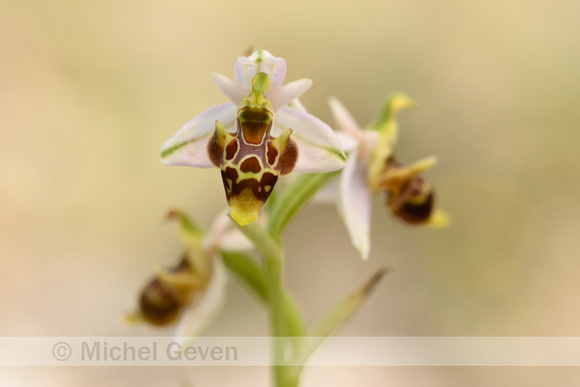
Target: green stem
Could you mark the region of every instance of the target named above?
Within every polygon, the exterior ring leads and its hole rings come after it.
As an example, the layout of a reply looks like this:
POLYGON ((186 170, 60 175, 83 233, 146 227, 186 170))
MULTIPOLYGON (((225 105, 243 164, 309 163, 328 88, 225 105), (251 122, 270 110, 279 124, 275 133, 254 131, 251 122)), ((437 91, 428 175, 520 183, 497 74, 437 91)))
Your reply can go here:
POLYGON ((265 256, 264 259, 265 272, 271 299, 270 305, 271 311, 271 321, 274 339, 273 345, 274 355, 274 376, 277 387, 297 386, 297 380, 294 384, 288 376, 287 367, 282 365, 285 358, 285 348, 282 337, 286 337, 288 335, 285 323, 284 314, 284 295, 282 279, 283 264, 281 254, 273 256, 265 256))
MULTIPOLYGON (((283 283, 284 257, 280 244, 274 241, 264 228, 256 223, 251 223, 245 226, 239 226, 240 230, 252 241, 263 259, 264 274, 266 285, 268 289, 268 298, 270 310, 272 333, 274 337, 273 343, 274 363, 273 372, 276 387, 298 387, 301 367, 283 365, 286 361, 286 351, 289 347, 286 343, 286 338, 297 334, 293 328, 296 323, 302 321, 300 317, 291 315, 298 312, 283 283)), ((304 328, 299 326, 299 332, 303 332, 304 328)))
POLYGON ((302 208, 318 191, 339 175, 340 171, 326 173, 317 173, 305 174, 300 176, 276 198, 276 201, 272 207, 268 227, 268 231, 274 240, 279 240, 283 230, 300 208, 302 208))
POLYGON ((248 256, 245 253, 232 251, 222 251, 221 253, 223 261, 229 271, 245 284, 253 293, 256 296, 262 301, 267 304, 269 301, 268 291, 264 274, 262 268, 248 256))
POLYGON ((297 387, 303 366, 299 365, 285 365, 300 358, 301 350, 299 337, 306 336, 305 324, 300 310, 283 283, 284 263, 284 257, 281 245, 281 235, 286 226, 297 212, 301 208, 323 187, 338 176, 339 172, 319 174, 306 174, 299 177, 282 193, 270 207, 270 218, 267 230, 256 223, 251 223, 243 227, 238 225, 240 229, 254 244, 263 259, 263 271, 270 310, 272 333, 274 337, 273 347, 274 357, 273 375, 276 387, 297 387))

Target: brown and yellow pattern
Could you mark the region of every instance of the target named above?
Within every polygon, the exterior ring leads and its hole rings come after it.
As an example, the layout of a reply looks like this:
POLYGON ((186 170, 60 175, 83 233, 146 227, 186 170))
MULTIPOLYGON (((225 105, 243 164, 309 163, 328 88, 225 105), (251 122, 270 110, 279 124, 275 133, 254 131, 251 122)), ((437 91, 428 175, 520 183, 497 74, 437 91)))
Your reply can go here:
POLYGON ((220 167, 227 200, 229 205, 232 209, 231 215, 241 226, 256 221, 259 212, 268 199, 280 175, 289 173, 294 169, 298 156, 298 148, 291 138, 292 129, 287 129, 277 137, 270 135, 274 120, 274 113, 271 102, 263 96, 269 85, 268 76, 264 73, 259 73, 253 78, 252 93, 241 101, 238 109, 235 134, 229 133, 220 121, 216 121, 216 129, 208 144, 208 151, 209 157, 213 164, 220 167))
POLYGON ((200 273, 198 269, 191 261, 189 256, 186 252, 179 262, 174 267, 159 269, 154 277, 148 282, 139 295, 139 309, 136 311, 125 316, 129 322, 135 323, 146 322, 153 325, 160 326, 165 326, 174 322, 182 312, 189 304, 196 293, 204 291, 208 283, 209 279, 200 273))
POLYGON ((448 219, 445 213, 435 207, 435 193, 432 185, 421 176, 421 173, 435 164, 435 158, 427 158, 409 165, 398 162, 391 156, 386 163, 384 172, 380 176, 379 188, 387 192, 386 205, 396 217, 409 224, 416 225, 427 224, 436 227, 442 227, 447 224, 448 219))

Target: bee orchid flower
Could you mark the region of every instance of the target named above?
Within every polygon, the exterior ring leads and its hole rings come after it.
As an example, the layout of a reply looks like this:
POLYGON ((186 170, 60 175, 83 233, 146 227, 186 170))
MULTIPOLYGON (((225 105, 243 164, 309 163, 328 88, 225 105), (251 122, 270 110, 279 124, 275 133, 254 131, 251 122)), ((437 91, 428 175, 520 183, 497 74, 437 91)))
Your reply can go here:
POLYGON ((345 167, 341 173, 339 181, 337 204, 353 244, 364 260, 368 259, 370 251, 370 235, 372 204, 372 196, 379 192, 387 192, 386 205, 395 217, 410 225, 427 225, 433 227, 443 227, 449 223, 448 214, 435 207, 434 189, 420 174, 430 168, 436 163, 436 157, 429 157, 409 165, 395 161, 394 150, 398 135, 398 125, 395 118, 397 112, 414 105, 413 101, 403 94, 396 94, 389 99, 377 120, 363 130, 339 100, 333 97, 328 101, 339 130, 338 135, 349 157, 345 167))
POLYGON ((346 159, 338 139, 329 126, 303 109, 296 99, 313 84, 308 78, 282 85, 286 71, 285 59, 272 56, 268 51, 260 50, 247 57, 239 57, 235 66, 235 81, 219 74, 214 74, 213 79, 217 86, 232 102, 212 106, 187 123, 171 138, 164 143, 161 150, 161 160, 164 164, 200 167, 204 168, 215 166, 220 167, 228 204, 232 209, 231 215, 241 226, 256 220, 260 210, 268 198, 280 174, 287 174, 294 170, 298 172, 326 172, 341 169, 345 164, 346 159))
POLYGON ((180 339, 198 337, 219 313, 224 302, 227 279, 225 268, 219 251, 231 249, 238 251, 251 249, 251 243, 236 229, 232 229, 232 224, 225 211, 218 216, 206 234, 182 212, 175 210, 168 213, 167 219, 177 221, 179 225, 179 236, 186 250, 174 266, 166 268, 159 268, 140 293, 138 310, 126 316, 128 321, 134 323, 146 323, 154 326, 163 327, 176 324, 175 337, 180 339))

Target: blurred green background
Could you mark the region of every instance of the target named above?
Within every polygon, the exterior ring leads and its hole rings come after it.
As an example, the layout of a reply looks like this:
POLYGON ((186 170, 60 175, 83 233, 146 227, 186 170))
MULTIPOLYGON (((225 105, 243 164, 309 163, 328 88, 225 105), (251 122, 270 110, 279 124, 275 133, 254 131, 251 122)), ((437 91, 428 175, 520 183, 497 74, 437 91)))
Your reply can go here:
MULTIPOLYGON (((124 326, 121 316, 135 305, 138 290, 156 266, 173 264, 181 249, 172 228, 161 220, 168 207, 186 208, 205 226, 226 203, 218 171, 162 166, 157 159, 161 143, 205 108, 227 100, 211 82, 212 71, 232 77, 234 62, 251 44, 288 60, 287 81, 310 77, 315 83, 302 99, 308 110, 333 125, 326 99, 337 95, 362 125, 372 120, 388 94, 403 90, 422 105, 420 109, 402 112, 398 158, 408 162, 434 154, 440 163, 427 175, 437 188, 441 206, 453 215, 453 226, 442 231, 407 228, 382 209, 383 197, 376 197, 370 262, 360 261, 333 206, 311 206, 294 220, 286 234, 287 278, 310 322, 331 302, 384 265, 392 269, 360 314, 339 334, 355 336, 580 336, 580 237, 580 175, 578 170, 580 137, 580 2, 561 0, 497 1, 242 1, 72 1, 0 0, 0 299, 2 336, 38 336, 159 335, 171 332, 124 326)), ((302 386, 546 386, 576 386, 580 371, 574 368, 439 368, 307 368, 302 386)), ((178 386, 183 371, 199 386, 268 386, 270 373, 264 368, 94 368, 3 369, 0 376, 2 386, 46 385, 63 386, 178 386)), ((243 288, 231 282, 225 309, 207 335, 266 335, 268 318, 243 288)))

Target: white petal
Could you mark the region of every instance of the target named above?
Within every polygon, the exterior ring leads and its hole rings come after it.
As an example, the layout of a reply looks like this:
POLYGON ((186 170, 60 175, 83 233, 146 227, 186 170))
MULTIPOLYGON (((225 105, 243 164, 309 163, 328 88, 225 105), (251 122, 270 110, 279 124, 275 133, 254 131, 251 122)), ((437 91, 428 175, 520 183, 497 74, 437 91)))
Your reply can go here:
POLYGON ((295 81, 289 83, 277 89, 270 90, 265 93, 266 98, 270 99, 272 103, 275 112, 279 110, 282 106, 286 105, 292 101, 297 98, 309 89, 313 84, 312 80, 306 78, 295 81))
POLYGON ((276 89, 280 87, 284 80, 286 72, 286 63, 283 58, 275 57, 267 51, 263 50, 258 50, 248 57, 239 57, 235 65, 235 76, 237 83, 247 90, 251 90, 252 80, 258 72, 264 72, 270 77, 270 89, 276 89))
POLYGON ((182 316, 176 328, 175 335, 176 340, 183 343, 187 340, 199 336, 210 324, 221 310, 225 299, 225 293, 227 282, 227 277, 223 263, 220 257, 215 257, 212 259, 213 265, 211 278, 204 292, 197 294, 197 298, 193 300, 191 304, 182 316))
POLYGON ((191 166, 207 168, 213 166, 207 155, 207 140, 211 134, 215 129, 215 121, 220 120, 228 130, 233 132, 236 115, 236 106, 232 103, 224 103, 208 108, 199 115, 187 123, 171 138, 164 143, 161 150, 161 162, 167 165, 174 165, 191 166))
POLYGON ((204 242, 204 249, 207 251, 211 251, 219 247, 224 236, 228 229, 232 227, 231 219, 228 214, 230 210, 228 206, 227 208, 225 208, 216 215, 203 242, 204 242))
POLYGON ((243 88, 238 84, 229 78, 221 74, 213 73, 212 78, 214 82, 223 94, 224 93, 236 106, 239 105, 242 99, 250 94, 250 91, 243 88))
POLYGON ((221 240, 220 247, 222 250, 229 251, 248 251, 253 249, 254 247, 253 243, 237 228, 233 228, 225 232, 221 240))
POLYGON ((299 149, 299 156, 295 170, 304 173, 335 171, 344 167, 346 159, 338 138, 329 126, 317 118, 305 112, 285 106, 281 108, 275 117, 273 135, 276 136, 284 130, 290 127, 293 131, 291 138, 295 140, 299 149))
POLYGON ((358 124, 354 119, 350 113, 338 99, 334 97, 330 97, 328 101, 335 121, 339 127, 341 129, 353 138, 359 141, 362 141, 363 133, 358 124))
POLYGON ((359 252, 363 260, 367 260, 370 252, 370 237, 372 198, 371 194, 367 187, 367 183, 366 179, 367 173, 366 162, 360 159, 357 150, 350 155, 346 165, 341 174, 339 186, 339 192, 338 209, 343 218, 352 243, 359 252))
POLYGON ((318 191, 315 195, 312 200, 316 203, 323 204, 332 204, 337 203, 338 197, 338 193, 339 179, 335 179, 318 191))
POLYGON ((288 106, 304 112, 307 112, 307 110, 298 98, 289 102, 288 106))
POLYGON ((360 143, 356 140, 350 135, 344 131, 337 131, 336 133, 337 137, 338 137, 343 149, 346 153, 348 153, 356 149, 360 146, 360 143))
POLYGON ((218 248, 223 250, 232 251, 247 251, 253 249, 253 244, 238 228, 234 228, 231 217, 229 215, 230 209, 228 206, 218 214, 215 218, 204 241, 204 248, 208 251, 218 248))

